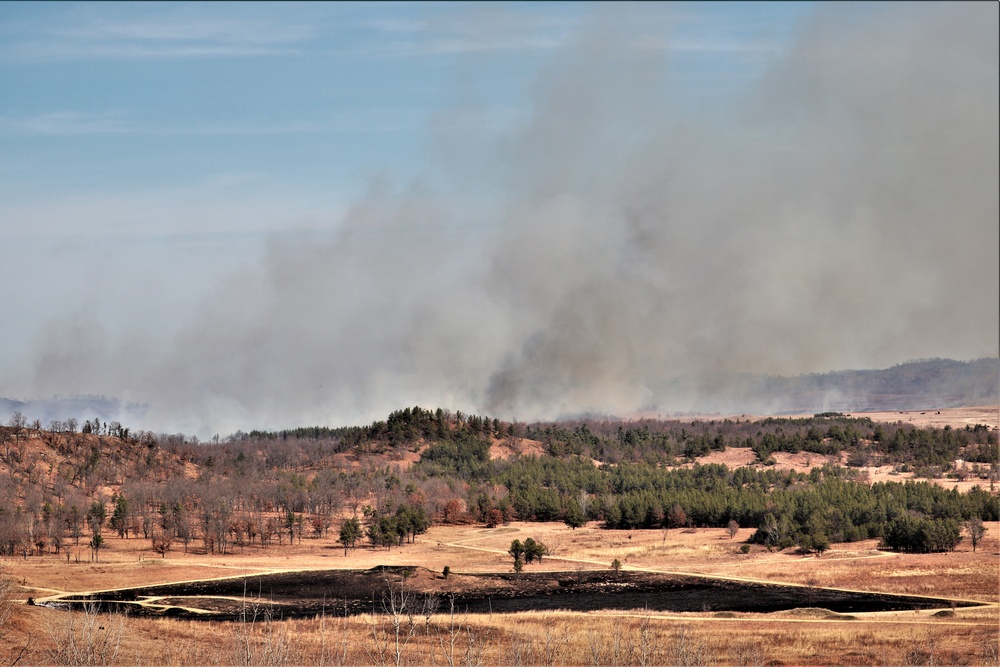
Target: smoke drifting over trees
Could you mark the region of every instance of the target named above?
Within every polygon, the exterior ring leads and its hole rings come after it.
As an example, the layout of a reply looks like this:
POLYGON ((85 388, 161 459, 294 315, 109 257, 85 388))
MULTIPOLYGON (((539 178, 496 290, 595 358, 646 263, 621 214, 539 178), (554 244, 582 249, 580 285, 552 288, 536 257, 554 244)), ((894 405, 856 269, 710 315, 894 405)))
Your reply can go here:
POLYGON ((360 423, 405 404, 445 405, 525 420, 581 411, 624 412, 654 405, 663 410, 711 409, 712 384, 728 373, 788 374, 889 366, 915 357, 997 357, 1000 292, 998 288, 998 5, 945 3, 898 6, 821 6, 804 24, 793 48, 774 60, 754 86, 728 95, 724 105, 672 92, 677 51, 643 28, 643 8, 605 8, 555 52, 532 85, 530 111, 498 129, 475 123, 476 82, 457 85, 455 105, 434 116, 434 160, 424 181, 399 185, 379 179, 327 237, 304 243, 274 242, 262 262, 215 286, 180 334, 164 343, 144 334, 112 336, 90 317, 54 322, 40 334, 29 371, 7 383, 6 395, 103 394, 149 404, 148 419, 160 426, 200 431, 310 423, 360 423), (679 376, 690 393, 675 393, 679 376))

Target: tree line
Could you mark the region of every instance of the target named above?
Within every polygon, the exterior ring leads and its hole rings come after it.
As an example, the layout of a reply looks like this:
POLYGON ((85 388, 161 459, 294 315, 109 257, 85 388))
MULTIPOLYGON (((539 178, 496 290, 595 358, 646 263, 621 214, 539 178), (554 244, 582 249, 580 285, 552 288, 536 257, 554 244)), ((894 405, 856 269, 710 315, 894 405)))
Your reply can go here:
POLYGON ((981 425, 960 429, 916 429, 904 424, 877 424, 832 412, 801 419, 662 421, 579 420, 555 423, 525 424, 416 407, 399 410, 367 426, 332 429, 323 427, 243 433, 205 443, 179 435, 158 435, 88 420, 49 431, 15 418, 0 430, 0 553, 58 553, 68 544, 89 546, 97 558, 106 528, 125 538, 149 539, 163 555, 175 544, 229 554, 233 549, 265 548, 328 535, 350 521, 345 549, 365 538, 374 548, 398 547, 427 529, 431 522, 479 521, 491 527, 511 520, 562 521, 573 527, 597 520, 610 529, 670 529, 684 526, 755 527, 752 541, 780 548, 820 549, 831 542, 880 538, 889 549, 936 550, 953 547, 952 537, 971 521, 998 519, 997 496, 978 489, 962 494, 923 482, 868 484, 852 468, 827 465, 807 473, 781 472, 767 466, 731 469, 717 465, 670 467, 711 451, 736 446, 753 448, 762 464, 776 451, 848 452, 848 461, 860 458, 952 466, 952 454, 983 463, 996 474, 996 433, 981 425), (540 443, 544 454, 492 460, 489 448, 500 443, 516 453, 526 437, 540 443), (391 463, 393 453, 421 451, 420 462, 408 469, 391 463), (59 459, 27 449, 29 438, 40 438, 59 459), (101 495, 109 485, 116 493, 101 495))

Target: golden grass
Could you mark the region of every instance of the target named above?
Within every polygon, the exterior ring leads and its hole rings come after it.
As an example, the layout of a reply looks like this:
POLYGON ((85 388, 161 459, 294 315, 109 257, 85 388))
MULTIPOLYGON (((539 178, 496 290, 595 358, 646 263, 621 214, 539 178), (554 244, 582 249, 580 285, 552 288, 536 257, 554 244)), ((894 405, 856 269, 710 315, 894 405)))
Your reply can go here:
MULTIPOLYGON (((846 664, 850 665, 953 664, 991 664, 991 641, 995 646, 997 615, 958 610, 955 616, 940 620, 921 614, 898 614, 845 621, 827 614, 740 614, 738 618, 685 614, 662 615, 637 610, 632 613, 531 612, 512 615, 439 615, 401 619, 399 649, 402 664, 571 665, 776 664, 799 665, 846 664)), ((254 624, 127 619, 117 662, 158 665, 224 664, 255 663, 270 655, 287 664, 395 664, 396 636, 390 619, 383 615, 362 615, 346 619, 330 617, 276 622, 258 618, 254 624)), ((61 634, 36 636, 25 658, 28 665, 49 662, 61 634)), ((23 610, 34 627, 60 628, 68 613, 36 608, 23 610)))
MULTIPOLYGON (((64 555, 5 560, 4 567, 18 587, 13 596, 39 598, 57 591, 81 591, 292 569, 367 568, 379 564, 419 564, 437 571, 449 564, 453 572, 510 571, 510 557, 504 554, 512 539, 534 537, 553 547, 553 556, 528 570, 606 569, 614 557, 624 561, 626 569, 649 569, 865 590, 982 600, 994 606, 954 609, 954 615, 935 616, 933 611, 858 614, 852 619, 820 610, 762 614, 726 612, 681 614, 544 612, 513 614, 417 617, 411 638, 407 618, 402 623, 401 662, 410 664, 550 664, 889 664, 996 664, 1000 593, 1000 524, 991 522, 976 554, 964 544, 954 553, 917 555, 877 552, 874 542, 837 545, 821 557, 769 552, 756 546, 748 556, 737 552, 750 531, 743 529, 734 541, 720 529, 656 531, 605 531, 592 524, 574 531, 561 524, 516 524, 492 530, 474 526, 435 526, 415 544, 391 551, 359 549, 347 555, 330 539, 306 539, 300 544, 219 556, 174 549, 165 560, 153 555, 148 541, 110 539, 99 563, 64 555)), ((395 664, 395 634, 387 617, 367 615, 348 619, 322 618, 248 624, 127 618, 116 662, 142 664, 235 664, 253 662, 300 664, 395 664)), ((27 645, 20 664, 50 663, 69 614, 61 610, 15 605, 13 616, 0 627, 0 663, 27 645)))

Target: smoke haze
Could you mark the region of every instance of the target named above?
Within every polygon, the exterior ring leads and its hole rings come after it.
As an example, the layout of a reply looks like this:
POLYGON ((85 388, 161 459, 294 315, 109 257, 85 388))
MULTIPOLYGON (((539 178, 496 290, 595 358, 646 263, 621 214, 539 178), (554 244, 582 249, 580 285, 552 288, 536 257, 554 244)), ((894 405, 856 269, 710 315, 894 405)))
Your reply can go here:
POLYGON ((1000 209, 998 205, 998 8, 996 3, 821 6, 803 25, 792 50, 773 59, 760 80, 717 105, 671 91, 676 53, 643 32, 641 8, 605 7, 553 54, 530 88, 530 111, 492 129, 469 120, 479 83, 458 77, 454 105, 435 114, 427 178, 402 185, 383 175, 328 233, 300 242, 273 242, 259 265, 248 266, 208 289, 203 307, 166 341, 142 331, 109 333, 96 318, 80 316, 48 323, 19 374, 4 384, 23 395, 102 394, 147 404, 148 427, 206 433, 300 425, 362 423, 407 405, 439 406, 525 420, 585 411, 616 413, 652 408, 664 411, 713 410, 712 384, 731 373, 791 374, 888 366, 919 357, 997 357, 1000 334, 1000 209))

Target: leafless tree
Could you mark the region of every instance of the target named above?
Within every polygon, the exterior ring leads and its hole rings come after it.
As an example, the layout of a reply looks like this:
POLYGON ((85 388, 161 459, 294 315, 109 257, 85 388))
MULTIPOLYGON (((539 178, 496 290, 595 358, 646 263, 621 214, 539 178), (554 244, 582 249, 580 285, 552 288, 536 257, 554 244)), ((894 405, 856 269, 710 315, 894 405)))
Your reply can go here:
POLYGON ((230 536, 230 530, 233 517, 233 497, 227 494, 229 490, 214 484, 203 489, 201 494, 202 508, 202 526, 206 549, 212 552, 227 553, 230 536))
POLYGON ((534 641, 530 638, 518 632, 511 632, 509 636, 509 644, 507 652, 511 667, 521 667, 534 663, 534 641))
POLYGON ((402 652, 404 647, 412 638, 417 630, 413 608, 407 608, 406 598, 410 594, 400 591, 399 598, 402 603, 399 608, 392 608, 390 612, 390 621, 393 631, 393 652, 396 667, 402 664, 402 652))
POLYGON ((120 650, 124 635, 125 623, 123 615, 116 612, 108 614, 99 614, 96 604, 88 603, 83 606, 82 611, 67 613, 62 622, 56 623, 49 628, 53 646, 49 656, 52 664, 69 665, 91 665, 96 666, 113 664, 120 650))
POLYGON ((365 649, 370 661, 379 667, 386 667, 390 664, 389 657, 391 641, 389 635, 384 628, 384 617, 373 608, 369 628, 370 638, 370 642, 365 649))
POLYGON ((765 665, 770 664, 770 660, 759 639, 751 637, 741 637, 728 647, 729 654, 732 664, 742 667, 762 667, 765 665))
POLYGON ((970 540, 972 544, 975 553, 978 544, 984 535, 986 531, 981 518, 977 516, 974 516, 965 522, 965 526, 969 535, 970 540))
POLYGON ((411 592, 400 586, 396 586, 389 584, 387 593, 382 598, 381 606, 383 614, 373 609, 371 629, 372 644, 368 651, 371 658, 379 665, 389 664, 390 657, 396 667, 402 665, 404 648, 415 635, 417 627, 415 616, 417 604, 411 592), (388 630, 384 626, 384 622, 388 622, 388 630))
POLYGON ((707 664, 709 660, 706 647, 701 641, 694 637, 687 626, 681 626, 671 637, 671 645, 667 655, 666 663, 668 664, 686 667, 695 667, 707 664))
POLYGON ((165 555, 172 545, 172 535, 166 531, 157 531, 152 538, 152 547, 154 551, 160 554, 163 559, 165 555))
POLYGON ((17 664, 24 656, 31 644, 31 635, 25 635, 24 641, 14 641, 9 637, 10 626, 7 622, 13 611, 13 602, 11 597, 15 588, 14 582, 0 568, 0 643, 9 646, 9 652, 5 663, 12 666, 17 664))
POLYGON ((482 667, 485 663, 485 652, 489 630, 478 630, 471 627, 466 627, 466 634, 467 646, 463 658, 463 664, 467 667, 482 667))
POLYGON ((14 431, 15 435, 19 435, 27 426, 27 418, 19 411, 15 411, 10 418, 8 424, 10 428, 14 431))
POLYGON ((3 442, 4 448, 4 456, 8 463, 12 463, 12 456, 19 451, 21 441, 26 437, 25 430, 27 425, 27 421, 23 414, 19 411, 15 411, 10 418, 8 423, 9 429, 5 431, 6 435, 3 442))
POLYGON ((652 625, 652 618, 648 608, 643 617, 639 627, 638 644, 632 652, 636 660, 641 667, 645 667, 649 665, 662 664, 662 656, 659 655, 659 648, 657 644, 652 625))
POLYGON ((542 660, 544 665, 554 665, 558 662, 563 649, 568 642, 569 637, 565 629, 561 637, 557 636, 553 627, 550 625, 545 628, 544 641, 542 647, 542 660))
POLYGON ((4 461, 10 462, 10 457, 14 443, 13 435, 10 429, 0 426, 0 449, 2 449, 4 461))
POLYGON ((448 623, 443 634, 439 639, 439 643, 442 649, 448 667, 455 667, 456 663, 456 648, 463 629, 463 623, 456 617, 454 597, 449 597, 449 616, 448 623))
POLYGON ((587 640, 590 662, 591 667, 600 667, 607 664, 603 657, 603 647, 606 639, 600 633, 595 630, 590 630, 587 636, 587 640))
POLYGON ((249 598, 244 590, 243 606, 240 617, 234 626, 232 664, 263 667, 275 667, 289 664, 291 644, 284 624, 275 621, 271 607, 259 599, 249 598))
POLYGON ((615 620, 610 637, 605 636, 602 640, 609 650, 609 664, 616 665, 620 665, 624 663, 627 656, 626 649, 620 620, 615 620))
POLYGON ((992 667, 1000 666, 1000 645, 998 643, 995 629, 985 631, 980 635, 978 643, 980 647, 979 654, 983 665, 988 665, 992 667))
POLYGON ((4 629, 12 611, 13 605, 11 597, 15 586, 13 582, 1 568, 0 571, 0 629, 4 629))

